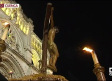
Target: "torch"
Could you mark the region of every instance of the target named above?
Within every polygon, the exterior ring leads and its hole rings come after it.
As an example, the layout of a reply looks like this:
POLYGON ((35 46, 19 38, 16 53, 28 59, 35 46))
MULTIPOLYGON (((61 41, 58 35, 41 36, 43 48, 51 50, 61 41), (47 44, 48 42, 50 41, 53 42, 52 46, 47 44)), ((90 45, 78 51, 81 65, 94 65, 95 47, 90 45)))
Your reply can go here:
POLYGON ((7 36, 7 35, 10 25, 8 22, 4 22, 3 25, 5 28, 5 29, 1 38, 3 40, 5 40, 7 36))
POLYGON ((11 71, 10 69, 9 73, 11 80, 12 78, 13 71, 11 71))
POLYGON ((6 49, 5 40, 7 36, 7 35, 10 25, 8 22, 2 22, 3 27, 5 28, 2 36, 0 40, 0 63, 2 61, 1 52, 5 51, 6 49))
POLYGON ((93 69, 93 73, 94 72, 96 76, 98 81, 106 81, 106 79, 104 73, 104 69, 105 71, 104 67, 101 66, 99 62, 96 54, 94 50, 90 49, 91 48, 84 47, 83 50, 84 50, 91 53, 94 63, 94 67, 96 68, 93 69))

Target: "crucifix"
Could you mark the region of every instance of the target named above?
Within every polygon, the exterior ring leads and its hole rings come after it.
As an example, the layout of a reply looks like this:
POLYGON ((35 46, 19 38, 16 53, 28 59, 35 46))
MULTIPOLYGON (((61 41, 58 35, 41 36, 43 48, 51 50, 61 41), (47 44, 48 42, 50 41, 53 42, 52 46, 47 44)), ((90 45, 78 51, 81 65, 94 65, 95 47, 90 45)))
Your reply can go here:
POLYGON ((48 35, 48 48, 50 55, 49 65, 47 67, 52 70, 52 71, 57 72, 56 66, 55 66, 58 56, 59 58, 59 53, 57 47, 57 46, 54 42, 55 34, 59 32, 58 28, 54 26, 53 16, 53 12, 54 8, 52 6, 51 11, 51 17, 50 15, 51 24, 48 35))
POLYGON ((55 34, 58 33, 58 28, 54 26, 53 16, 53 12, 54 8, 53 8, 51 3, 48 3, 47 7, 45 20, 44 25, 43 37, 42 48, 43 52, 42 53, 42 59, 41 63, 42 63, 41 73, 46 73, 46 71, 47 67, 53 71, 56 72, 57 72, 56 66, 55 66, 57 59, 59 56, 58 50, 56 44, 54 42, 55 34), (49 65, 47 66, 47 48, 49 50, 50 56, 49 65), (50 23, 50 27, 49 29, 49 25, 50 23))

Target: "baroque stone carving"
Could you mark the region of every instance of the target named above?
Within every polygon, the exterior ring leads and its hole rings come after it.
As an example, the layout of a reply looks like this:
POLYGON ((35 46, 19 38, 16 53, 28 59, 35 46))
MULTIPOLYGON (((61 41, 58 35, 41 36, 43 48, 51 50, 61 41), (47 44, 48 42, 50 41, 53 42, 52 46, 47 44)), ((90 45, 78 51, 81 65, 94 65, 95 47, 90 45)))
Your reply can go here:
POLYGON ((39 62, 38 62, 40 59, 36 51, 32 49, 32 54, 33 52, 32 59, 33 63, 35 67, 39 69, 39 62))
POLYGON ((10 46, 14 49, 16 49, 16 40, 14 35, 11 30, 8 32, 7 41, 7 42, 9 45, 10 46))

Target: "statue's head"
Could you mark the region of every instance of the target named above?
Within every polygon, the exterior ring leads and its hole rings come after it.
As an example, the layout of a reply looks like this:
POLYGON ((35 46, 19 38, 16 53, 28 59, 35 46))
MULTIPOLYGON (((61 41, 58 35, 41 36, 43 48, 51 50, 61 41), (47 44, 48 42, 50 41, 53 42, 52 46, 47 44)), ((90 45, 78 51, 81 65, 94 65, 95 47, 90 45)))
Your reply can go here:
POLYGON ((56 26, 54 28, 56 31, 57 34, 59 32, 59 28, 56 26))

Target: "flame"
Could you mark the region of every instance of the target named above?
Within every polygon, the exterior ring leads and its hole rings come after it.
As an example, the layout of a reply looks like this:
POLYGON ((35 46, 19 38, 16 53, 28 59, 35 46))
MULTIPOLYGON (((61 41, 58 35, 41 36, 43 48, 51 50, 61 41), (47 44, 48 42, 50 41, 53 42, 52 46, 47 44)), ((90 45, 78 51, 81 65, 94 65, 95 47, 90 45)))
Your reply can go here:
POLYGON ((10 69, 9 73, 13 73, 10 69))
POLYGON ((92 52, 93 50, 89 48, 85 47, 82 49, 89 52, 92 52))
POLYGON ((3 24, 4 26, 8 26, 10 24, 8 22, 4 22, 3 24))

